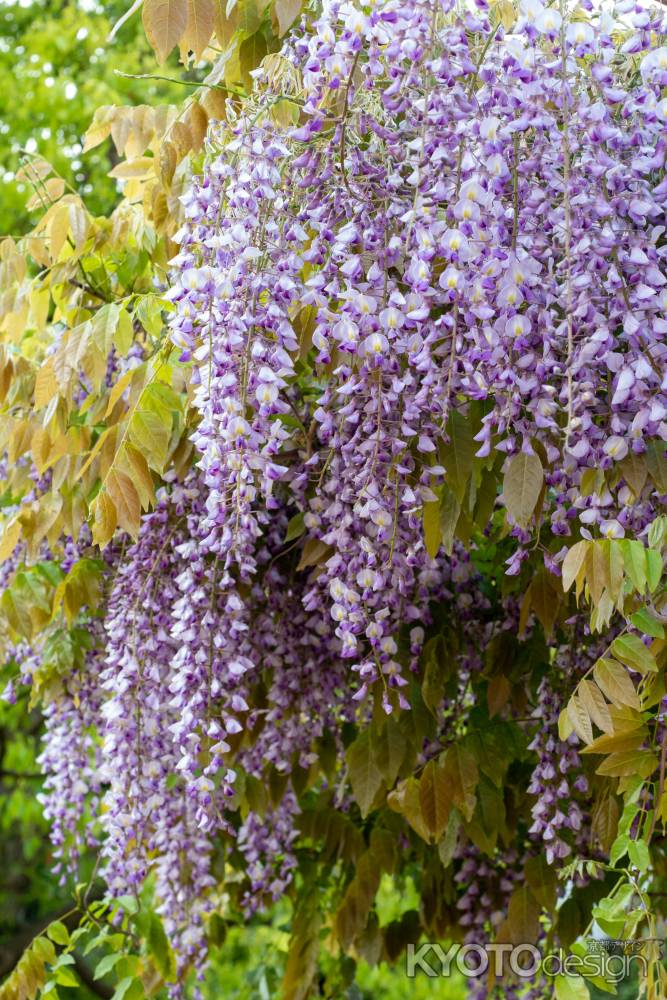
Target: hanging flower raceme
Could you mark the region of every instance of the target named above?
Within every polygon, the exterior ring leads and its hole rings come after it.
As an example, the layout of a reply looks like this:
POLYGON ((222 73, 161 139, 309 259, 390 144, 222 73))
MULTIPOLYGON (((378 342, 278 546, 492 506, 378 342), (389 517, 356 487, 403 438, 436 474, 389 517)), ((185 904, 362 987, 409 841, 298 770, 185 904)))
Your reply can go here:
POLYGON ((172 703, 169 690, 177 670, 177 638, 172 636, 172 607, 178 600, 177 578, 185 566, 181 549, 187 513, 196 501, 197 491, 191 484, 164 490, 154 511, 145 517, 139 538, 120 565, 109 601, 105 626, 107 634, 106 665, 100 680, 104 697, 101 713, 104 720, 103 777, 107 787, 104 797, 106 839, 102 847, 103 873, 113 895, 135 894, 154 870, 160 909, 182 965, 202 959, 204 935, 202 917, 207 907, 207 893, 213 881, 209 869, 211 846, 198 830, 197 803, 178 768, 181 762, 172 730, 178 719, 178 706, 172 703))
MULTIPOLYGON (((456 416, 481 405, 475 437, 478 457, 537 452, 546 471, 548 517, 554 534, 567 534, 574 518, 588 531, 612 537, 646 526, 655 482, 637 474, 631 457, 645 454, 648 466, 667 433, 664 386, 663 253, 658 225, 667 192, 653 178, 664 156, 662 107, 652 57, 645 57, 642 85, 627 88, 604 14, 572 25, 539 3, 527 6, 509 38, 481 12, 459 21, 434 3, 382 4, 368 14, 334 1, 285 51, 303 81, 301 123, 289 133, 270 122, 271 95, 258 97, 259 112, 214 137, 206 174, 184 199, 189 220, 181 235, 172 337, 194 357, 201 422, 194 437, 209 488, 210 543, 219 538, 244 573, 253 571, 252 545, 279 489, 290 483, 308 536, 321 544, 320 573, 305 597, 309 609, 328 601, 336 635, 358 678, 358 697, 381 680, 386 711, 405 704, 403 670, 395 655, 399 625, 424 615, 425 596, 416 585, 420 569, 429 565, 421 524, 421 511, 443 484, 461 508, 463 496, 441 454, 457 433, 456 416), (312 386, 304 414, 294 420, 295 328, 313 342, 312 386), (614 489, 600 473, 617 463, 614 489)), ((525 554, 519 548, 509 570, 516 573, 525 554)), ((513 532, 522 545, 527 533, 517 525, 513 532)))

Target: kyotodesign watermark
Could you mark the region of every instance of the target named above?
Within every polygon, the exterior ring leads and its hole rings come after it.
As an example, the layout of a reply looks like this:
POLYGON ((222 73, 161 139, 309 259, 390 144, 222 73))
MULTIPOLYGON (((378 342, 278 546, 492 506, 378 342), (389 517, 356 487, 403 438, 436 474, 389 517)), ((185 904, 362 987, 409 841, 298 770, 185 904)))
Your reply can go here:
POLYGON ((544 977, 553 978, 559 975, 593 977, 598 976, 613 984, 623 981, 636 968, 640 976, 646 976, 650 962, 660 957, 663 943, 654 939, 630 941, 588 939, 587 950, 582 954, 574 954, 560 950, 543 954, 534 944, 524 943, 516 944, 488 943, 484 945, 474 944, 453 944, 446 949, 436 943, 428 942, 418 946, 409 943, 406 956, 406 974, 409 979, 423 973, 431 978, 448 977, 455 970, 467 977, 481 977, 487 975, 490 968, 498 978, 510 973, 517 977, 528 979, 544 977))

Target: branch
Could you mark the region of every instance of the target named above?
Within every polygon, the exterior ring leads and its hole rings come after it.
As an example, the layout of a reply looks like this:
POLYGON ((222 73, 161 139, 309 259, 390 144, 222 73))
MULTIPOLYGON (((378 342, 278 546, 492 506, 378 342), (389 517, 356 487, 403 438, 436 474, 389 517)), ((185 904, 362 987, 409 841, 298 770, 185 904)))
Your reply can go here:
POLYGON ((131 6, 119 19, 113 26, 107 38, 107 42, 112 42, 120 29, 123 25, 141 6, 143 0, 136 0, 131 6))
POLYGON ((114 73, 120 77, 129 79, 161 81, 196 88, 194 89, 203 88, 219 90, 243 98, 247 97, 245 92, 223 85, 201 81, 189 81, 162 75, 149 73, 135 74, 125 72, 115 69, 114 73))
MULTIPOLYGON (((33 923, 25 927, 11 938, 4 938, 0 943, 0 979, 11 973, 16 966, 26 949, 36 937, 43 933, 50 923, 60 919, 70 931, 75 929, 83 912, 77 908, 72 909, 71 903, 50 914, 41 917, 33 923)), ((99 884, 91 894, 91 901, 102 898, 103 894, 103 887, 99 884)))
POLYGON ((9 778, 15 780, 43 780, 44 776, 42 773, 21 772, 9 769, 0 769, 0 780, 4 778, 9 778))

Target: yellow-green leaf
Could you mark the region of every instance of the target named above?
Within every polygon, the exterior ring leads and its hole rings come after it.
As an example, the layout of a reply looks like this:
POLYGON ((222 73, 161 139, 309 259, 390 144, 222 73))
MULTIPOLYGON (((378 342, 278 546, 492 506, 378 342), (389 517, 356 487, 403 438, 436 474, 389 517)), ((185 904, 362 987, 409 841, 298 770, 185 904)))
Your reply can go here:
POLYGON ((647 477, 647 469, 646 462, 643 456, 634 452, 630 451, 626 457, 619 464, 625 481, 635 495, 635 497, 639 497, 645 484, 647 477))
POLYGON ((637 776, 646 779, 654 772, 658 765, 657 755, 648 750, 629 750, 611 754, 598 767, 596 773, 603 776, 612 777, 618 777, 637 776))
POLYGON ((139 530, 141 514, 141 507, 138 494, 132 481, 128 475, 119 469, 111 467, 106 477, 104 487, 113 501, 116 511, 118 523, 121 527, 135 538, 139 530))
POLYGON ((635 709, 640 709, 640 702, 634 685, 625 667, 611 659, 602 659, 595 665, 594 674, 596 683, 613 705, 626 706, 635 709))
POLYGON ((450 785, 450 791, 452 802, 467 821, 471 820, 476 803, 475 791, 479 778, 478 768, 475 758, 459 744, 453 744, 446 753, 444 765, 446 777, 450 785))
POLYGON ((613 733, 613 724, 607 703, 602 693, 595 683, 587 679, 583 679, 580 684, 578 690, 581 700, 593 722, 605 733, 613 733))
POLYGON ((409 778, 401 782, 394 791, 390 792, 387 798, 387 803, 393 811, 401 814, 420 837, 426 842, 430 842, 430 832, 425 823, 422 815, 420 801, 419 782, 411 775, 409 778))
POLYGON ((174 47, 178 45, 187 27, 188 14, 187 0, 144 0, 142 14, 144 27, 149 42, 156 53, 159 62, 164 62, 174 47))
POLYGON ((366 728, 348 748, 346 754, 347 765, 354 796, 359 806, 363 816, 367 815, 383 783, 382 775, 376 763, 372 746, 370 729, 366 728))
POLYGON ((419 784, 419 797, 422 816, 425 824, 434 842, 439 840, 446 828, 451 807, 450 786, 445 770, 440 760, 433 759, 427 763, 421 776, 419 784))
POLYGON ((629 577, 636 591, 642 595, 646 587, 646 549, 640 541, 627 539, 623 539, 619 543, 622 553, 625 572, 629 577))
POLYGON ((642 673, 657 671, 658 667, 651 649, 647 648, 639 637, 633 634, 625 634, 614 640, 611 646, 611 651, 615 657, 627 666, 642 673))
POLYGON ((187 0, 187 20, 185 32, 180 41, 182 52, 192 51, 196 60, 199 60, 202 54, 207 47, 214 29, 215 8, 216 4, 215 0, 187 0))
POLYGON ((155 495, 153 477, 142 453, 129 443, 125 443, 121 451, 120 460, 125 471, 129 476, 138 494, 142 510, 146 510, 154 503, 155 495))
POLYGON ((117 523, 117 514, 115 506, 111 498, 105 490, 101 490, 91 505, 91 512, 93 519, 93 541, 101 547, 106 546, 113 536, 117 523))
POLYGON ((577 586, 576 590, 578 595, 583 584, 583 580, 581 575, 585 564, 586 556, 590 542, 586 540, 581 540, 571 547, 567 553, 562 565, 562 577, 563 589, 566 593, 571 587, 573 582, 577 581, 577 586))
POLYGON ((275 0, 274 8, 278 24, 278 33, 280 37, 283 36, 301 12, 302 6, 302 0, 275 0))
POLYGON ((583 742, 590 744, 593 740, 593 735, 591 719, 585 704, 576 692, 570 699, 567 706, 567 715, 572 725, 575 732, 583 742))
POLYGON ((507 509, 517 523, 523 526, 527 525, 533 513, 543 486, 544 478, 542 463, 537 455, 520 452, 510 459, 504 478, 503 487, 503 495, 507 509))
POLYGON ((663 561, 661 553, 649 548, 646 553, 647 561, 647 581, 650 592, 653 593, 658 586, 662 578, 663 570, 663 561))
POLYGON ((239 62, 242 82, 249 93, 252 89, 252 77, 250 77, 250 72, 257 68, 268 51, 266 40, 262 31, 258 31, 242 42, 239 49, 239 62))
POLYGON ((581 750, 582 753, 593 753, 606 754, 636 749, 640 747, 646 738, 648 734, 646 727, 642 726, 639 728, 625 732, 610 734, 605 734, 595 739, 592 743, 581 750))
POLYGON ((442 445, 440 449, 441 459, 447 474, 446 481, 447 485, 462 503, 473 467, 474 444, 470 419, 453 409, 450 413, 446 428, 446 432, 449 439, 447 443, 442 445))
POLYGON ((436 501, 425 502, 423 509, 423 521, 424 539, 427 552, 431 558, 435 558, 439 550, 441 541, 440 520, 440 503, 437 499, 436 501))
POLYGON ((150 410, 141 409, 135 411, 130 421, 130 437, 132 441, 142 453, 151 467, 161 472, 167 456, 171 428, 167 426, 157 414, 150 410))

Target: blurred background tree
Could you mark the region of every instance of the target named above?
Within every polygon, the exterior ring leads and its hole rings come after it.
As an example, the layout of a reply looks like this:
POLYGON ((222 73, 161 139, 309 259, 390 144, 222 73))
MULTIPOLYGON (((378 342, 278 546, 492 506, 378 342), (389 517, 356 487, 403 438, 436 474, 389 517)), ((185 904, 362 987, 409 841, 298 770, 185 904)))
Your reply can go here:
MULTIPOLYGON (((25 206, 29 193, 14 177, 25 153, 37 153, 53 164, 57 172, 83 196, 93 214, 107 214, 117 200, 117 183, 106 175, 117 161, 111 139, 82 156, 82 137, 98 106, 115 104, 172 103, 183 99, 183 87, 163 81, 128 79, 118 73, 138 74, 155 72, 155 57, 147 41, 138 11, 128 18, 109 42, 110 31, 130 5, 124 0, 114 0, 103 5, 86 0, 21 0, 17 3, 0 2, 0 234, 23 234, 29 218, 25 206)), ((175 54, 162 72, 168 77, 177 63, 175 54)))

